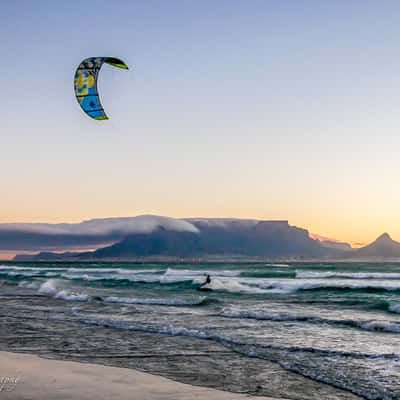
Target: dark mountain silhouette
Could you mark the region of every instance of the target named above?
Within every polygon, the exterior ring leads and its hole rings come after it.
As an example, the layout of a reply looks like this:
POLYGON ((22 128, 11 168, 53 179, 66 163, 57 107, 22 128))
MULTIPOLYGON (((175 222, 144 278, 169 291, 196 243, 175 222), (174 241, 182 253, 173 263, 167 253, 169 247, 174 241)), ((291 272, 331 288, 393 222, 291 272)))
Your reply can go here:
POLYGON ((324 247, 335 249, 347 252, 351 252, 353 250, 350 244, 341 242, 327 241, 329 240, 323 241, 319 240, 320 244, 324 247))
POLYGON ((92 255, 96 258, 124 258, 135 257, 158 256, 176 256, 178 257, 191 256, 202 253, 199 240, 199 236, 197 233, 172 231, 168 230, 163 227, 159 227, 155 231, 148 233, 143 233, 131 234, 121 241, 111 246, 99 249, 91 253, 86 253, 86 255, 92 255))
POLYGON ((37 260, 57 260, 68 259, 119 258, 152 257, 156 256, 167 257, 205 257, 209 256, 224 257, 300 257, 319 258, 343 255, 342 249, 332 249, 311 238, 307 230, 289 225, 287 221, 263 221, 251 219, 217 218, 193 218, 179 219, 150 215, 143 215, 138 217, 97 219, 75 224, 0 224, 0 250, 17 250, 30 251, 35 250, 41 253, 34 255, 18 255, 15 259, 20 261, 37 260), (86 249, 99 249, 82 253, 86 249))
POLYGON ((160 226, 154 232, 131 234, 121 241, 113 245, 99 249, 91 253, 85 253, 81 257, 106 258, 121 258, 155 256, 188 257, 217 256, 278 257, 321 257, 338 253, 337 251, 321 246, 319 242, 310 238, 306 230, 288 225, 288 221, 258 221, 243 223, 237 220, 213 220, 211 224, 209 220, 191 220, 192 224, 197 228, 199 232, 172 231, 160 226))
POLYGON ((38 250, 43 252, 35 255, 20 255, 15 258, 20 261, 37 260, 61 260, 124 259, 153 257, 192 258, 190 257, 228 259, 237 257, 265 259, 269 258, 352 259, 400 258, 400 243, 392 240, 387 233, 380 236, 376 241, 365 247, 355 250, 345 243, 329 242, 311 238, 307 230, 289 225, 288 221, 263 221, 250 219, 196 218, 179 219, 149 215, 126 218, 111 218, 86 221, 78 224, 0 224, 0 250, 20 249, 26 251, 38 250), (85 248, 99 248, 94 251, 76 252, 85 248), (65 253, 51 253, 54 248, 65 253))
POLYGON ((380 236, 372 243, 353 252, 354 257, 368 257, 391 258, 396 258, 400 257, 400 243, 392 239, 388 233, 385 233, 380 236))

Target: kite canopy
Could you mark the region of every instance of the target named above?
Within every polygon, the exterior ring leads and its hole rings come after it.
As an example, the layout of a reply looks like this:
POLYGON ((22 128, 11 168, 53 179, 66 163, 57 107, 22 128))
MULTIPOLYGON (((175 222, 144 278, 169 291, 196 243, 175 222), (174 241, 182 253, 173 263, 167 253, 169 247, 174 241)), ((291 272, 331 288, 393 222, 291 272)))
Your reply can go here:
POLYGON ((105 63, 121 69, 128 69, 128 67, 122 60, 111 57, 92 57, 84 60, 81 63, 78 67, 75 74, 74 83, 75 93, 77 100, 84 112, 92 118, 98 120, 106 120, 108 118, 104 111, 98 94, 97 83, 98 74, 103 64, 105 63))

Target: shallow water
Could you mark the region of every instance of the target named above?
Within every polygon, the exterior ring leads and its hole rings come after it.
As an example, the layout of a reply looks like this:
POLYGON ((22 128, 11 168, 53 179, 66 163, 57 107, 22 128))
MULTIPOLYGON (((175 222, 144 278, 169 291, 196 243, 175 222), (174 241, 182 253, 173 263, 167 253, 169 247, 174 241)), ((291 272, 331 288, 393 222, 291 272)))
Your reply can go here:
POLYGON ((28 315, 34 320, 69 321, 77 326, 112 329, 128 335, 153 335, 174 338, 176 346, 191 339, 204 344, 206 350, 212 345, 228 350, 232 361, 238 353, 241 361, 253 359, 328 385, 348 391, 368 399, 400 399, 400 264, 322 264, 173 264, 87 263, 8 263, 0 266, 0 280, 4 281, 0 293, 6 294, 1 303, 8 303, 8 316, 28 315), (200 292, 195 289, 205 280, 205 274, 211 274, 210 292, 200 292))

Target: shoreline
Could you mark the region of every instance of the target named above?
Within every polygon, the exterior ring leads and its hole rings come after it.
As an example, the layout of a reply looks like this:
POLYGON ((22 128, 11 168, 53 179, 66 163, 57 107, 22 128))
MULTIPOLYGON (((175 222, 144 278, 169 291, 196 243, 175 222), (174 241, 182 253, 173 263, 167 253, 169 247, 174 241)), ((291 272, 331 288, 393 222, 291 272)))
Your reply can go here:
POLYGON ((260 396, 254 396, 247 394, 240 394, 177 382, 160 376, 147 373, 128 368, 112 367, 99 364, 85 363, 73 361, 63 361, 44 358, 33 354, 6 352, 0 351, 0 398, 6 400, 28 399, 33 400, 51 399, 58 400, 72 399, 91 400, 95 398, 99 400, 107 400, 112 398, 124 400, 176 400, 208 399, 219 400, 241 400, 248 399, 271 400, 288 400, 283 398, 260 396))
POLYGON ((121 263, 144 264, 155 264, 159 263, 163 264, 180 265, 207 264, 231 264, 235 265, 248 264, 301 264, 335 263, 339 264, 343 263, 348 264, 357 264, 361 263, 370 264, 380 263, 384 264, 393 263, 400 263, 400 258, 381 258, 377 257, 361 258, 304 258, 300 259, 292 258, 273 259, 253 258, 182 258, 167 257, 163 258, 158 257, 130 258, 94 258, 90 259, 86 258, 73 258, 63 257, 51 259, 40 258, 36 259, 19 259, 15 257, 11 259, 0 259, 0 263, 4 263, 9 264, 15 262, 22 264, 42 263, 45 264, 70 263, 80 263, 84 264, 99 263, 103 264, 120 262, 121 263))

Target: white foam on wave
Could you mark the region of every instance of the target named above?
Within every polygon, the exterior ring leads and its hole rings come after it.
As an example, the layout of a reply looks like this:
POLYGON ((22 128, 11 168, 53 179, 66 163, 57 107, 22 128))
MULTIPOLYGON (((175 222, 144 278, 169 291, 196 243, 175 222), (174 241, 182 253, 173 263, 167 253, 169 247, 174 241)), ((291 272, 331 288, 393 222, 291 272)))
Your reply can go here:
POLYGON ((327 289, 343 289, 356 290, 365 289, 395 291, 400 289, 400 282, 393 280, 364 280, 334 279, 315 279, 311 280, 303 279, 304 280, 296 279, 281 279, 269 280, 265 279, 260 282, 260 287, 267 289, 277 289, 289 293, 304 290, 327 289))
POLYGON ((205 301, 206 297, 201 297, 197 299, 192 300, 188 299, 167 299, 145 298, 127 298, 121 297, 112 296, 104 298, 104 302, 115 303, 130 304, 147 305, 145 304, 154 305, 179 306, 190 306, 199 305, 205 301))
POLYGON ((310 279, 321 278, 335 278, 358 279, 400 279, 400 273, 395 273, 373 272, 350 272, 328 271, 320 271, 296 270, 296 278, 310 279))
POLYGON ((48 267, 44 266, 38 267, 18 266, 10 265, 0 265, 0 270, 13 270, 34 271, 38 271, 57 270, 65 270, 68 268, 58 267, 48 267))
POLYGON ((238 310, 234 310, 224 309, 221 314, 223 317, 234 318, 253 319, 260 320, 283 321, 296 321, 304 319, 304 317, 291 315, 287 313, 272 312, 256 311, 238 310))
POLYGON ((40 292, 38 293, 49 295, 56 295, 57 293, 57 289, 56 284, 57 284, 56 280, 52 279, 50 279, 41 284, 38 291, 40 292))
MULTIPOLYGON (((400 281, 392 280, 365 280, 335 279, 291 279, 245 278, 231 277, 233 278, 211 277, 211 283, 206 287, 215 290, 223 290, 232 292, 263 293, 293 293, 299 291, 326 289, 338 290, 342 289, 355 290, 382 290, 393 291, 400 290, 400 281)), ((204 282, 204 279, 197 277, 193 279, 193 283, 200 284, 204 282)))
POLYGON ((18 287, 30 289, 38 289, 40 285, 39 284, 38 282, 21 281, 20 283, 19 281, 18 287))
POLYGON ((325 324, 325 323, 338 325, 342 325, 356 327, 363 330, 372 331, 394 333, 400 333, 400 323, 391 321, 377 320, 370 320, 366 321, 358 320, 338 319, 321 317, 312 315, 295 314, 276 312, 254 311, 227 309, 222 311, 221 316, 231 318, 264 320, 268 321, 285 322, 287 321, 292 322, 325 324))
POLYGON ((163 277, 171 276, 188 277, 188 280, 194 276, 203 276, 208 275, 222 277, 234 277, 240 275, 241 271, 229 270, 200 270, 178 269, 168 268, 165 273, 163 277))
POLYGON ((134 324, 130 321, 115 319, 106 319, 90 316, 92 315, 83 314, 78 311, 73 313, 78 317, 80 322, 87 324, 106 327, 110 327, 120 329, 144 332, 164 334, 174 336, 187 336, 196 338, 209 340, 212 339, 219 341, 230 341, 223 336, 212 334, 196 329, 178 326, 168 325, 156 326, 158 325, 144 325, 134 324))
MULTIPOLYGON (((219 277, 217 278, 213 277, 210 284, 207 284, 206 287, 213 290, 233 292, 240 293, 252 293, 257 294, 271 292, 261 288, 247 283, 247 281, 243 279, 243 280, 232 278, 225 278, 219 277)), ((204 279, 197 278, 192 281, 196 284, 200 284, 204 282, 204 279)))
POLYGON ((111 272, 115 272, 119 270, 119 268, 101 268, 95 267, 91 268, 91 267, 80 268, 74 267, 70 267, 72 268, 67 268, 67 272, 79 272, 77 273, 84 272, 101 272, 106 273, 111 272))
POLYGON ((399 313, 400 315, 400 303, 395 302, 391 302, 389 305, 389 311, 393 312, 394 313, 399 313))
POLYGON ((107 273, 135 275, 135 274, 150 273, 148 274, 163 272, 163 270, 157 269, 137 269, 117 268, 68 268, 67 271, 69 274, 70 272, 77 273, 107 273))
MULTIPOLYGON (((74 313, 81 323, 106 327, 110 327, 120 329, 153 333, 164 334, 174 336, 187 336, 207 340, 211 340, 228 345, 249 345, 250 343, 231 337, 201 330, 186 327, 170 325, 163 325, 159 326, 155 325, 149 325, 135 324, 128 320, 112 318, 114 319, 105 319, 86 314, 80 313, 79 311, 74 313)), ((269 347, 273 348, 273 345, 265 344, 265 345, 258 343, 256 346, 263 347, 269 347)), ((252 347, 253 355, 257 355, 255 344, 256 343, 252 343, 252 347)), ((350 354, 344 352, 336 351, 332 352, 336 354, 350 354)), ((394 354, 387 354, 391 358, 394 354)), ((382 353, 383 357, 387 355, 382 353)), ((386 329, 378 329, 382 331, 386 329)), ((386 330, 387 332, 391 332, 390 330, 386 330)))
POLYGON ((60 275, 62 277, 71 280, 97 281, 106 280, 111 280, 120 281, 127 280, 132 282, 136 282, 153 283, 160 282, 161 277, 155 274, 142 274, 144 275, 137 274, 129 275, 121 274, 123 275, 115 274, 92 275, 86 274, 81 275, 79 274, 71 274, 65 273, 60 275))
POLYGON ((54 272, 50 271, 48 272, 46 272, 45 275, 47 277, 54 277, 60 274, 58 272, 54 272))
POLYGON ((41 272, 39 271, 6 271, 8 272, 4 272, 9 276, 24 277, 32 277, 41 275, 41 272))
POLYGON ((62 290, 56 293, 55 298, 70 301, 86 301, 89 299, 89 295, 85 294, 76 293, 67 291, 68 290, 62 290))
POLYGON ((59 299, 70 301, 84 301, 89 300, 90 296, 86 294, 78 293, 64 289, 59 290, 57 287, 59 281, 52 279, 50 279, 41 284, 38 291, 39 293, 59 299))
POLYGON ((271 263, 270 263, 266 264, 263 265, 267 266, 276 267, 286 268, 291 266, 288 264, 271 263))
POLYGON ((50 274, 54 274, 54 276, 62 272, 69 273, 108 273, 133 275, 146 273, 149 274, 154 274, 164 272, 164 270, 160 269, 139 269, 117 268, 86 267, 60 267, 42 266, 38 267, 18 266, 0 265, 0 272, 7 273, 11 275, 26 274, 26 276, 33 276, 37 274, 43 273, 47 276, 53 276, 50 274))
POLYGON ((62 276, 60 277, 65 278, 71 280, 77 280, 94 281, 98 280, 109 279, 107 275, 103 276, 99 275, 92 275, 84 274, 82 275, 78 274, 74 274, 64 273, 60 275, 62 276))
POLYGON ((383 321, 371 321, 364 323, 360 324, 360 327, 366 330, 375 331, 395 333, 400 333, 400 323, 383 321))
MULTIPOLYGON (((146 298, 132 298, 126 297, 108 296, 103 299, 104 302, 109 303, 134 304, 143 305, 150 304, 148 305, 182 306, 193 306, 202 304, 207 298, 203 296, 193 299, 168 299, 146 298)), ((58 287, 62 282, 52 279, 50 279, 41 284, 38 290, 41 294, 68 301, 87 301, 91 299, 91 296, 85 293, 79 293, 65 289, 61 289, 58 287)), ((20 286, 23 287, 29 287, 25 284, 20 286)))
POLYGON ((127 273, 92 274, 62 273, 61 277, 66 279, 75 280, 93 281, 108 280, 113 280, 118 281, 127 280, 131 282, 148 283, 156 283, 167 284, 192 281, 199 284, 204 282, 206 273, 211 275, 213 281, 217 282, 220 277, 232 277, 240 275, 240 271, 214 271, 208 270, 204 271, 194 270, 179 270, 169 269, 163 274, 158 274, 148 270, 141 270, 141 272, 131 274, 127 272, 127 273), (217 275, 218 273, 222 275, 217 275))

